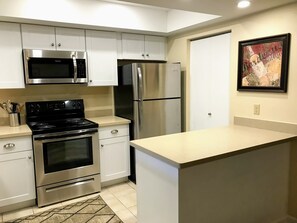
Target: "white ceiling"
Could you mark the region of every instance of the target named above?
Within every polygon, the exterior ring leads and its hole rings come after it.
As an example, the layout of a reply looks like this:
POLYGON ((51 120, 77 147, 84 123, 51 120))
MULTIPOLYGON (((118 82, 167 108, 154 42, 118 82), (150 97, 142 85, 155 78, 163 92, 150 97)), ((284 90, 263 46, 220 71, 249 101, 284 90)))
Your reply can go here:
POLYGON ((197 27, 201 27, 210 23, 216 23, 241 17, 251 14, 259 12, 276 7, 284 5, 295 2, 297 2, 297 0, 251 0, 251 7, 244 9, 238 9, 237 4, 238 0, 119 0, 119 1, 146 5, 171 9, 183 10, 188 11, 202 13, 217 15, 221 17, 206 23, 201 23, 195 26, 197 27))

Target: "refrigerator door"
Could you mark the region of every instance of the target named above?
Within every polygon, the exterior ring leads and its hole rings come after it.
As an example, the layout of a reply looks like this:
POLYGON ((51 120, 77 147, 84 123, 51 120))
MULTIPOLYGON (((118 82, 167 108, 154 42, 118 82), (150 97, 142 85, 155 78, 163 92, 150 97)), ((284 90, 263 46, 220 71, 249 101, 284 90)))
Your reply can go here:
POLYGON ((134 115, 135 113, 134 122, 134 138, 137 139, 156 136, 181 132, 181 100, 179 99, 154 100, 140 101, 134 101, 134 115))
POLYGON ((134 100, 146 100, 153 99, 172 98, 176 98, 181 96, 181 77, 180 64, 144 63, 136 63, 132 64, 134 97, 134 100))

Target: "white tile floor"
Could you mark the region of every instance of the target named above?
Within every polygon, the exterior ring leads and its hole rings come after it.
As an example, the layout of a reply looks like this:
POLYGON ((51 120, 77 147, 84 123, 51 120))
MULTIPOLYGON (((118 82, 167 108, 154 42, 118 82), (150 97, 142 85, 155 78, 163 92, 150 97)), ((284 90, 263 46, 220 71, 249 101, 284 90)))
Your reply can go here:
MULTIPOLYGON (((99 194, 108 205, 118 216, 125 223, 137 223, 137 216, 136 195, 135 184, 131 182, 127 182, 119 184, 103 188, 99 194)), ((87 196, 67 201, 52 205, 42 208, 38 208, 37 206, 31 207, 26 208, 1 214, 0 215, 0 222, 3 222, 17 218, 22 217, 44 211, 53 208, 65 205, 76 202, 93 197, 99 195, 97 194, 94 194, 87 196)))

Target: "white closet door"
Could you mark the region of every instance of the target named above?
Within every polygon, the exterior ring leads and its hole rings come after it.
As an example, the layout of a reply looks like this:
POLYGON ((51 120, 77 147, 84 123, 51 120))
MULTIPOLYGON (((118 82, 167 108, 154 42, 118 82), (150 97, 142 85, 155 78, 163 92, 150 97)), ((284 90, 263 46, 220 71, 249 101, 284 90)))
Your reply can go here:
POLYGON ((224 34, 202 39, 196 40, 191 42, 190 53, 190 130, 195 130, 221 126, 225 126, 229 124, 229 103, 230 81, 230 33, 224 34))

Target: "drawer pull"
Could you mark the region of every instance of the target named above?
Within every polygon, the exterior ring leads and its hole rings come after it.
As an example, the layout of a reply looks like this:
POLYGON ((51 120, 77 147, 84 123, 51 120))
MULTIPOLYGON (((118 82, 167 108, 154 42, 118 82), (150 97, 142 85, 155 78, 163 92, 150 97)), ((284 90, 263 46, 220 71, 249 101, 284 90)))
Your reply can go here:
POLYGON ((4 145, 3 148, 6 149, 12 149, 16 146, 15 145, 14 143, 8 143, 4 145))
POLYGON ((105 147, 103 146, 105 145, 101 144, 101 148, 105 147))
POLYGON ((117 131, 119 130, 115 129, 111 131, 111 134, 117 134, 119 132, 117 131))

